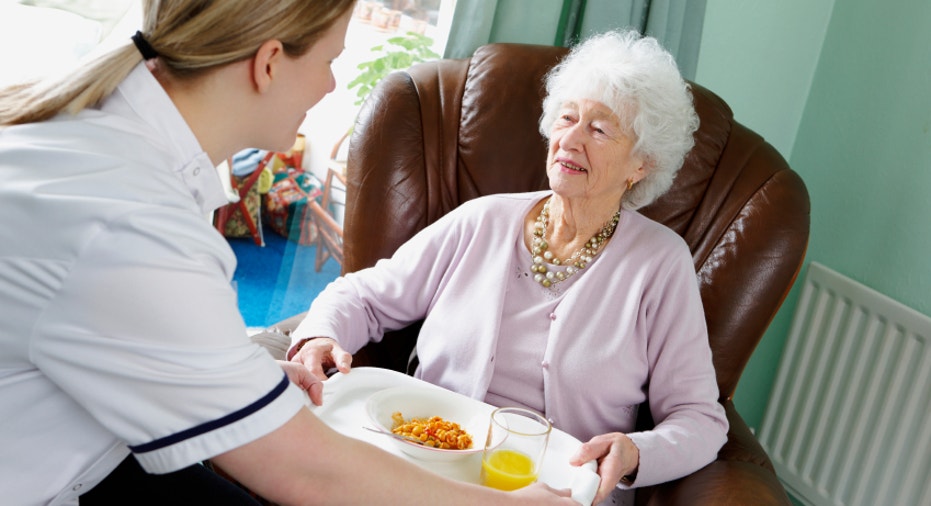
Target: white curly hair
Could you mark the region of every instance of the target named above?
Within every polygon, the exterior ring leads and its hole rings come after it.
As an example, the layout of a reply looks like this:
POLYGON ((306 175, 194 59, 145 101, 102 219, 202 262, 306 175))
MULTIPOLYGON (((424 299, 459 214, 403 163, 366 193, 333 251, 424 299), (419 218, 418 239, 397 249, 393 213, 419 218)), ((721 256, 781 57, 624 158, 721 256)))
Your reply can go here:
POLYGON ((645 159, 647 175, 623 196, 622 207, 634 210, 649 204, 668 190, 687 153, 694 145, 693 135, 699 124, 689 86, 682 77, 671 54, 663 48, 655 38, 642 36, 635 31, 613 31, 593 36, 572 49, 568 55, 545 76, 546 96, 539 125, 540 131, 546 138, 564 102, 585 99, 598 101, 610 108, 618 117, 622 126, 635 141, 634 152, 645 159))

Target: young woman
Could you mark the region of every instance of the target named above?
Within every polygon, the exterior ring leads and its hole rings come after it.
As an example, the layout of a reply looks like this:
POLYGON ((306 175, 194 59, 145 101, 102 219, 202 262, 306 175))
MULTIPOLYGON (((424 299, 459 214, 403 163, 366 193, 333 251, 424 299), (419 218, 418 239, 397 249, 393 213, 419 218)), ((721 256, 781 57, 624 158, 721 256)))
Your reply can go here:
POLYGON ((557 494, 541 484, 511 495, 443 479, 366 444, 335 434, 304 408, 303 388, 319 403, 321 387, 302 365, 280 364, 248 339, 230 283, 236 260, 224 239, 211 226, 206 217, 226 200, 214 165, 246 146, 280 151, 290 147, 307 110, 336 86, 329 66, 342 50, 354 0, 153 0, 144 2, 144 27, 125 45, 61 80, 14 87, 0 92, 0 221, 0 479, 6 500, 16 504, 188 504, 193 503, 254 504, 254 499, 197 464, 207 458, 261 496, 281 504, 572 504, 567 491, 557 494))

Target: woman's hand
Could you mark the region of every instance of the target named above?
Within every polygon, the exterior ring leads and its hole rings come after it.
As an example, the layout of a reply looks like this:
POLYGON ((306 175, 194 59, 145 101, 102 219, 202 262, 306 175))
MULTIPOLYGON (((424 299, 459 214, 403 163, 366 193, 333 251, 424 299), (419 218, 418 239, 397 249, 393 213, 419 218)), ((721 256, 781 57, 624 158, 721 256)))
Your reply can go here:
POLYGON ((570 461, 571 465, 578 466, 595 459, 598 463, 598 470, 601 480, 597 493, 592 504, 597 504, 606 499, 619 482, 622 477, 635 474, 639 465, 639 450, 630 438, 622 433, 609 433, 596 436, 584 443, 570 461))
POLYGON ((304 365, 318 379, 322 381, 327 379, 326 370, 335 366, 339 372, 348 373, 351 367, 352 356, 342 348, 334 339, 325 337, 316 337, 305 341, 290 360, 304 365))
POLYGON ((313 375, 307 367, 300 363, 279 360, 277 361, 287 375, 290 381, 299 387, 307 393, 314 404, 318 406, 322 405, 322 399, 323 385, 321 381, 313 375))
POLYGON ((543 504, 561 504, 578 506, 578 503, 571 498, 571 490, 567 489, 555 489, 541 482, 537 482, 530 485, 514 491, 510 493, 524 501, 528 504, 538 505, 543 504))

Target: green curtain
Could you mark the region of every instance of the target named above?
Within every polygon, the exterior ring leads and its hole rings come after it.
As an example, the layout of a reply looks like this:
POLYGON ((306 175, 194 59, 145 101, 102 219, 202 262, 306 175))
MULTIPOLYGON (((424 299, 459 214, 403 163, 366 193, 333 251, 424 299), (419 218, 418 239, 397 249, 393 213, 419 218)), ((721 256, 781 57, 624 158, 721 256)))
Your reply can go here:
POLYGON ((454 12, 452 24, 444 53, 444 58, 459 58, 471 56, 474 51, 482 45, 495 41, 492 35, 492 31, 498 0, 457 0, 454 12))
POLYGON ((444 56, 448 58, 469 57, 477 47, 490 42, 517 42, 569 46, 593 34, 612 29, 632 28, 658 39, 675 57, 684 76, 689 79, 694 79, 699 52, 706 0, 457 0, 453 21, 444 56))

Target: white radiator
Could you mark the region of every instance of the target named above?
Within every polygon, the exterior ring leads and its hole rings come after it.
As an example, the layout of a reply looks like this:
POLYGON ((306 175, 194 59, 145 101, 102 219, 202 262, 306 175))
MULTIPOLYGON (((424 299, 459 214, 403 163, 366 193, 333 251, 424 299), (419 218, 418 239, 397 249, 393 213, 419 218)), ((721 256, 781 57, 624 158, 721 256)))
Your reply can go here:
POLYGON ((816 263, 811 263, 804 283, 774 387, 759 436, 786 488, 804 504, 818 506, 853 505, 931 505, 931 343, 931 318, 816 263))

